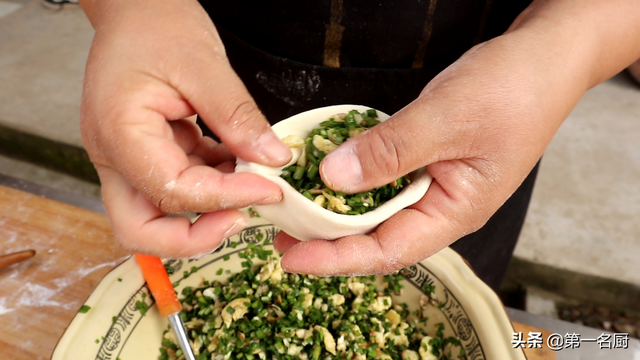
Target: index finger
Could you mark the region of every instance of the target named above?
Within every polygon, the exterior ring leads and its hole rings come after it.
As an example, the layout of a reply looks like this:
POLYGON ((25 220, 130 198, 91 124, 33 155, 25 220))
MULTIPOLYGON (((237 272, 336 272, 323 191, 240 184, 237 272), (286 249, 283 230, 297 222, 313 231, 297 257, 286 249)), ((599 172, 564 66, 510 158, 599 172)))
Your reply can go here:
POLYGON ((150 202, 139 192, 128 183, 122 176, 112 169, 97 167, 103 183, 102 188, 104 203, 114 231, 114 235, 123 248, 135 252, 143 253, 166 257, 197 257, 208 253, 217 248, 224 239, 240 231, 247 224, 247 220, 239 210, 222 210, 201 215, 193 225, 186 217, 180 216, 169 217, 150 202))
POLYGON ((178 131, 167 122, 161 114, 154 112, 147 112, 144 116, 120 118, 118 125, 110 127, 111 132, 108 139, 101 141, 102 148, 107 148, 108 161, 97 161, 96 165, 117 169, 130 183, 165 213, 196 212, 211 212, 223 209, 244 207, 254 203, 278 201, 282 195, 278 186, 258 175, 246 173, 240 174, 224 174, 212 167, 216 161, 228 160, 228 154, 217 149, 224 146, 201 136, 197 132, 178 131), (194 157, 203 160, 206 164, 193 164, 194 157))

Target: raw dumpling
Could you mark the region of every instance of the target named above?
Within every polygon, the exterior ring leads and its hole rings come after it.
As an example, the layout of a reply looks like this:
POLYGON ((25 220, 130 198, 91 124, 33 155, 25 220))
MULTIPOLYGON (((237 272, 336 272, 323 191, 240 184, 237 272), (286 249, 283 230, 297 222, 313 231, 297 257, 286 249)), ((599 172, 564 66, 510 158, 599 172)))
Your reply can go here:
MULTIPOLYGON (((432 180, 425 168, 419 169, 410 174, 411 183, 402 190, 399 194, 376 209, 361 215, 347 215, 335 213, 319 206, 302 195, 280 177, 282 169, 292 164, 299 158, 304 146, 291 147, 293 159, 283 167, 275 168, 248 162, 238 159, 235 172, 251 172, 269 179, 281 187, 283 194, 283 200, 277 204, 265 205, 253 205, 254 209, 264 218, 280 228, 290 235, 302 241, 317 239, 333 240, 344 236, 358 234, 365 234, 373 230, 381 223, 402 209, 416 202, 424 196, 432 180)), ((313 129, 319 127, 319 123, 334 115, 341 113, 347 113, 353 109, 362 112, 372 108, 358 105, 337 105, 307 111, 291 117, 274 125, 273 130, 282 140, 294 134, 290 139, 295 142, 296 136, 304 140, 313 129)), ((383 122, 390 117, 378 110, 378 119, 383 122)))

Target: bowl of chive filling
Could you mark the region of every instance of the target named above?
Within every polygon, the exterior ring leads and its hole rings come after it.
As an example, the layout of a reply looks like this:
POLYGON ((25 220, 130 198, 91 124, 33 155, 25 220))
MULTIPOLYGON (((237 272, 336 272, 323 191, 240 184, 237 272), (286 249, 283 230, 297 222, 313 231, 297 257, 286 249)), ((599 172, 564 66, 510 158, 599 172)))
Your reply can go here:
MULTIPOLYGON (((167 259, 163 261, 183 309, 181 313, 197 360, 367 360, 380 359, 403 360, 526 360, 522 346, 514 348, 512 342, 514 329, 498 296, 478 278, 460 255, 448 248, 398 272, 385 275, 350 277, 346 276, 326 277, 287 273, 280 266, 281 255, 274 250, 273 241, 279 229, 247 208, 249 223, 243 230, 227 239, 213 252, 197 259, 167 259)), ((56 346, 51 360, 185 360, 166 319, 162 317, 148 288, 135 257, 131 257, 107 274, 84 302, 89 311, 77 313, 56 346)))
POLYGON ((267 178, 281 187, 284 199, 276 204, 254 206, 255 210, 263 217, 273 223, 292 236, 300 240, 324 239, 331 240, 350 235, 369 233, 381 223, 408 206, 418 201, 427 191, 432 179, 425 168, 418 169, 378 188, 351 194, 333 190, 324 184, 319 173, 320 164, 324 157, 349 140, 388 119, 389 115, 370 107, 358 105, 337 105, 312 110, 298 114, 282 121, 273 126, 274 132, 291 148, 292 158, 289 163, 282 167, 274 168, 237 159, 236 172, 252 172, 267 178))

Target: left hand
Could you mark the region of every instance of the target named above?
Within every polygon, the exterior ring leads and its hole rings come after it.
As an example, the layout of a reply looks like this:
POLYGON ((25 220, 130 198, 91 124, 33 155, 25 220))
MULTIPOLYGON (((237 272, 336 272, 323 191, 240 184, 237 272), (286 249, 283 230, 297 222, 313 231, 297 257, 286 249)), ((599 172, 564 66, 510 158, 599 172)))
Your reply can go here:
POLYGON ((224 239, 240 231, 248 221, 239 209, 254 204, 276 203, 283 197, 278 186, 255 174, 233 172, 233 162, 236 157, 270 166, 284 165, 291 157, 290 149, 278 139, 229 62, 222 42, 212 21, 197 0, 107 0, 82 0, 83 7, 96 30, 87 63, 81 108, 81 131, 84 144, 101 180, 103 200, 116 240, 128 251, 168 257, 193 257, 208 253, 219 246, 224 239), (223 141, 224 146, 203 135, 195 122, 184 119, 198 113, 208 127, 223 141), (185 212, 203 213, 193 225, 186 218, 166 215, 185 212))
MULTIPOLYGON (((593 42, 583 46, 575 34, 584 27, 581 17, 611 9, 595 2, 586 7, 572 0, 536 2, 516 20, 510 32, 472 49, 430 82, 417 99, 383 123, 342 145, 323 160, 320 170, 323 179, 330 188, 352 193, 380 186, 424 165, 434 178, 426 195, 412 206, 397 213, 370 234, 349 236, 332 241, 315 240, 300 242, 284 233, 277 235, 274 246, 284 254, 282 265, 285 270, 320 275, 356 275, 392 272, 422 260, 481 227, 513 193, 538 161, 558 128, 587 89, 621 70, 639 56, 640 45, 630 55, 606 41, 606 32, 593 35, 603 29, 590 23, 595 28, 579 33, 593 42), (608 57, 597 58, 604 52, 608 57)), ((640 28, 636 17, 619 14, 615 22, 598 23, 616 35, 628 30, 630 40, 640 40, 640 28)), ((633 2, 620 0, 630 9, 633 2)), ((615 11, 623 11, 621 4, 615 11)))

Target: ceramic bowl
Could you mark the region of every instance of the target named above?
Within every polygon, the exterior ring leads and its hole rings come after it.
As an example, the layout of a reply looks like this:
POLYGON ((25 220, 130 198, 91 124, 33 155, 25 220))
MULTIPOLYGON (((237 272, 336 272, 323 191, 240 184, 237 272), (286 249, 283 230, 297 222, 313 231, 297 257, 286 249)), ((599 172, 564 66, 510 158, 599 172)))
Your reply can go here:
MULTIPOLYGON (((250 172, 258 174, 274 182, 282 189, 283 200, 275 204, 254 206, 255 210, 263 217, 279 227, 290 235, 302 241, 317 239, 333 240, 344 236, 358 234, 365 234, 373 230, 381 223, 399 211, 415 203, 424 196, 432 179, 424 167, 409 174, 412 182, 407 186, 395 197, 376 209, 361 215, 349 215, 339 214, 325 209, 317 205, 302 195, 280 177, 282 169, 294 163, 300 155, 302 147, 292 148, 293 158, 286 166, 274 168, 237 159, 236 172, 250 172)), ((372 108, 359 105, 337 105, 312 110, 298 114, 282 121, 273 126, 273 130, 281 139, 291 135, 297 135, 304 140, 313 129, 319 127, 319 123, 326 120, 333 115, 341 113, 347 113, 352 110, 364 111, 372 108)), ((379 120, 384 121, 388 119, 388 115, 378 111, 379 120)))
MULTIPOLYGON (((468 360, 525 360, 522 349, 513 349, 511 344, 513 328, 497 295, 477 277, 460 256, 449 248, 403 271, 403 292, 393 301, 407 303, 411 311, 418 309, 423 285, 429 283, 435 286, 435 295, 439 306, 430 306, 425 314, 428 318, 427 332, 438 323, 444 323, 444 336, 457 336, 466 351, 468 360)), ((131 258, 105 276, 85 303, 92 308, 87 312, 77 314, 63 335, 53 353, 52 360, 94 360, 98 359, 145 360, 157 360, 163 332, 169 323, 161 317, 151 297, 135 259, 131 258), (143 317, 136 305, 138 301, 148 303, 149 309, 143 317)), ((272 242, 278 228, 261 218, 252 218, 248 227, 222 244, 216 251, 200 259, 165 260, 176 270, 171 277, 172 282, 180 284, 175 288, 179 294, 184 286, 198 286, 203 279, 227 279, 230 275, 226 274, 218 275, 218 270, 223 269, 233 273, 241 270, 241 260, 237 254, 249 245, 263 241, 272 242), (198 271, 185 278, 182 274, 193 269, 198 271)))

